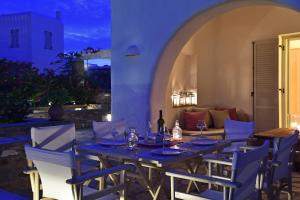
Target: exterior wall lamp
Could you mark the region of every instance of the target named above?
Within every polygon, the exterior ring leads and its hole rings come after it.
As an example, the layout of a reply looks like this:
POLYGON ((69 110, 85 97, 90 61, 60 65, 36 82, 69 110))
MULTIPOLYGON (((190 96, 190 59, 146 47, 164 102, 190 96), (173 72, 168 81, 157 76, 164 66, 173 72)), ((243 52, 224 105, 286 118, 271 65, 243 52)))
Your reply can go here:
POLYGON ((130 57, 135 57, 140 55, 141 53, 139 47, 136 45, 130 45, 126 50, 125 56, 130 57))

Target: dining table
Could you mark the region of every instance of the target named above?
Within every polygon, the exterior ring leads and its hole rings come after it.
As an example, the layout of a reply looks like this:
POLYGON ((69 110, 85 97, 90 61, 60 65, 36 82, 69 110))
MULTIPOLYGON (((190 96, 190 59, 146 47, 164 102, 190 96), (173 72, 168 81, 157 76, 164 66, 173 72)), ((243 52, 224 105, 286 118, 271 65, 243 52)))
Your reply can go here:
MULTIPOLYGON (((263 131, 256 132, 254 135, 254 137, 259 138, 266 139, 270 139, 283 137, 287 137, 291 135, 295 130, 296 129, 288 128, 274 128, 276 129, 272 129, 263 131)), ((299 138, 300 140, 300 137, 299 138)))
MULTIPOLYGON (((171 140, 166 144, 162 146, 160 145, 148 145, 140 141, 138 145, 133 149, 129 149, 125 141, 124 142, 120 141, 116 142, 112 139, 102 139, 92 142, 79 145, 76 149, 79 155, 83 156, 87 156, 98 161, 100 169, 103 169, 111 167, 117 163, 133 164, 136 169, 134 173, 130 173, 129 175, 137 179, 149 192, 153 200, 158 198, 166 180, 165 172, 169 169, 179 167, 191 174, 195 174, 198 172, 202 156, 207 154, 221 151, 226 147, 230 145, 231 141, 221 140, 214 140, 185 136, 180 140, 171 140), (153 170, 157 170, 161 174, 159 181, 153 181, 152 176, 153 170)), ((99 180, 99 190, 104 189, 105 183, 104 177, 99 180)), ((189 191, 193 185, 199 190, 199 189, 196 183, 192 181, 188 183, 187 191, 189 191)), ((109 178, 115 183, 117 183, 117 178, 112 175, 109 178)))

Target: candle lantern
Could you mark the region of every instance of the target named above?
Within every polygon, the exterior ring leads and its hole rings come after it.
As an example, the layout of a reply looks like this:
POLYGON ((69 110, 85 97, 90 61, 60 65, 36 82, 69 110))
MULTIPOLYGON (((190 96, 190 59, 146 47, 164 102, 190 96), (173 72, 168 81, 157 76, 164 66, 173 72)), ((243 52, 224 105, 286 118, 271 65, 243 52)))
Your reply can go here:
POLYGON ((174 93, 171 98, 172 98, 172 103, 173 107, 177 107, 180 106, 180 95, 176 93, 174 93))

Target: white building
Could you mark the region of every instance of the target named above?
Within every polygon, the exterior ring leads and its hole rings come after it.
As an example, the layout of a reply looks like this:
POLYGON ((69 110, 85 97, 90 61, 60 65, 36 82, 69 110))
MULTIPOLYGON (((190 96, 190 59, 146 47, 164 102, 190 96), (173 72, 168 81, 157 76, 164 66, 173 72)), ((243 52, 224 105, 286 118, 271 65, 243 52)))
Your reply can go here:
POLYGON ((4 58, 15 61, 23 61, 30 62, 42 72, 46 68, 55 67, 49 63, 57 60, 57 54, 64 52, 64 27, 60 17, 60 13, 58 11, 55 18, 40 15, 29 12, 23 13, 0 15, 0 58, 4 58))

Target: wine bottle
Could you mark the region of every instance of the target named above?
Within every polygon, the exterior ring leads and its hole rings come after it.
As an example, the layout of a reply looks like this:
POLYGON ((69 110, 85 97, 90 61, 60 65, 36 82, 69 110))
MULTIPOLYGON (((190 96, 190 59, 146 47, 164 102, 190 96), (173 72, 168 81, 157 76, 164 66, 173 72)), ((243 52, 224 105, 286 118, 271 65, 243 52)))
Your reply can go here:
POLYGON ((159 133, 164 130, 164 120, 162 114, 162 110, 160 110, 159 113, 159 119, 157 121, 157 127, 158 133, 159 133))

